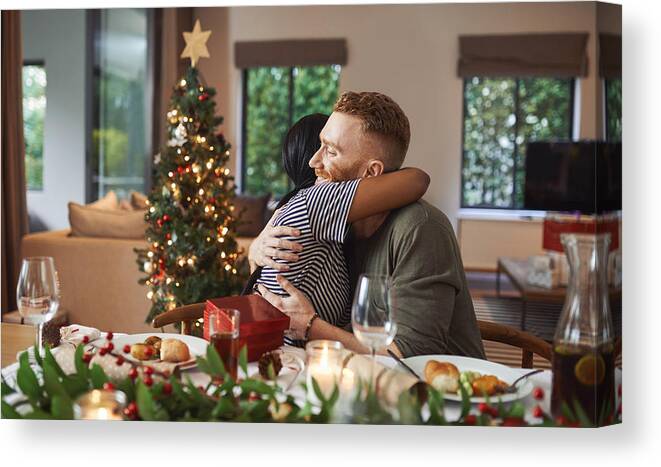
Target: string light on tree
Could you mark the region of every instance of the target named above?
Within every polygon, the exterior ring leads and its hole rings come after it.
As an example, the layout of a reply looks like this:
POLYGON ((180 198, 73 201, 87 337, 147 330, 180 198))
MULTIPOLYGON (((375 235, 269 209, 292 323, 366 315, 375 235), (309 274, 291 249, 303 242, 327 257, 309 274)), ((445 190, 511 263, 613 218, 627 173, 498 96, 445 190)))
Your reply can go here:
POLYGON ((227 167, 231 147, 217 128, 224 120, 215 114, 215 89, 204 83, 196 66, 200 58, 209 56, 206 44, 211 32, 203 31, 198 20, 192 31, 184 33, 186 45, 181 57, 190 59, 190 65, 183 76, 175 84, 165 118, 168 125, 168 134, 153 179, 153 189, 149 196, 149 208, 146 212, 148 248, 137 251, 139 268, 147 275, 140 281, 148 286, 147 297, 152 303, 147 323, 156 315, 181 305, 203 301, 212 298, 238 294, 246 277, 236 271, 243 271, 235 236, 235 227, 238 221, 233 212, 234 182, 227 167))

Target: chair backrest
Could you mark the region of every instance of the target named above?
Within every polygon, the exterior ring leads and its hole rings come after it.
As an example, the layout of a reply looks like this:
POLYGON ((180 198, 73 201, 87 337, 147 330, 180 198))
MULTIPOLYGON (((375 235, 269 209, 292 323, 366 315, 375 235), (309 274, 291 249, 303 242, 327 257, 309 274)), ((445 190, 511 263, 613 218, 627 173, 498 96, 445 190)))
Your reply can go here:
POLYGON ((522 368, 532 368, 533 362, 533 355, 536 354, 551 362, 552 350, 552 346, 547 342, 527 332, 516 329, 512 327, 496 323, 478 320, 478 326, 483 340, 498 342, 516 347, 522 349, 522 368))
POLYGON ((161 328, 167 325, 178 323, 181 322, 181 334, 191 334, 194 322, 202 318, 204 313, 205 304, 203 301, 202 303, 198 303, 181 306, 160 314, 155 317, 152 321, 152 327, 157 328, 161 328))

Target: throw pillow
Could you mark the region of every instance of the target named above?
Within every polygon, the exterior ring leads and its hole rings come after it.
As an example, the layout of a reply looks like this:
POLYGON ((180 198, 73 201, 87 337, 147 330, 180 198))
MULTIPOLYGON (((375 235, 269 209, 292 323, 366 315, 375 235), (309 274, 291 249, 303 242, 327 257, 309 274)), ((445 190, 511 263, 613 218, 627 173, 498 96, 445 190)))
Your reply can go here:
POLYGON ((147 224, 144 218, 145 212, 141 210, 129 211, 117 209, 109 210, 102 210, 92 207, 71 202, 68 204, 69 210, 69 218, 72 236, 133 239, 144 239, 147 224))
POLYGON ((133 209, 141 209, 143 210, 149 208, 147 203, 148 197, 144 194, 134 191, 130 192, 130 201, 133 209))
POLYGON ((268 219, 265 220, 267 205, 271 195, 267 194, 258 197, 238 195, 234 197, 233 204, 235 207, 235 215, 240 218, 240 222, 237 228, 237 236, 242 237, 256 237, 265 226, 268 219))
POLYGON ((106 210, 117 209, 119 206, 118 201, 118 197, 114 191, 109 191, 104 197, 94 202, 85 206, 97 209, 106 210))

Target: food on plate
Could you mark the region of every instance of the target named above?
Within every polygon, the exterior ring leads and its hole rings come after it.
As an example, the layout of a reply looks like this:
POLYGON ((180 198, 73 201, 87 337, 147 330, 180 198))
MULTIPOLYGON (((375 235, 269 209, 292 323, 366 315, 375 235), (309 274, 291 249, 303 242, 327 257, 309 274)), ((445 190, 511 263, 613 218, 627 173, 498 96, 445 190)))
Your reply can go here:
POLYGON ((509 385, 493 375, 484 375, 475 371, 461 371, 453 364, 449 362, 442 362, 434 360, 430 360, 426 363, 424 371, 426 382, 437 390, 448 393, 458 393, 461 385, 468 396, 476 396, 481 397, 498 395, 507 392, 509 385))
POLYGON ((188 346, 183 342, 176 339, 169 338, 161 340, 160 351, 160 357, 162 361, 178 363, 190 360, 190 352, 188 346))
POLYGON ((459 380, 460 374, 458 369, 454 364, 447 362, 440 362, 435 360, 431 360, 427 362, 424 370, 426 382, 439 391, 455 393, 459 390, 459 380))
POLYGON ((262 355, 259 360, 258 363, 259 374, 265 379, 271 379, 271 376, 277 377, 283 367, 279 352, 275 351, 270 351, 272 352, 267 352, 262 355), (272 366, 273 370, 273 375, 269 375, 269 366, 272 366))
POLYGON ((157 336, 151 336, 146 339, 144 343, 152 346, 158 351, 160 351, 161 342, 161 338, 157 336))
POLYGON ((473 379, 471 386, 473 393, 478 396, 490 396, 505 393, 509 385, 493 375, 484 375, 473 379))
POLYGON ((133 357, 139 360, 152 360, 158 358, 158 353, 154 347, 148 344, 142 343, 137 343, 132 345, 131 344, 130 352, 133 357))

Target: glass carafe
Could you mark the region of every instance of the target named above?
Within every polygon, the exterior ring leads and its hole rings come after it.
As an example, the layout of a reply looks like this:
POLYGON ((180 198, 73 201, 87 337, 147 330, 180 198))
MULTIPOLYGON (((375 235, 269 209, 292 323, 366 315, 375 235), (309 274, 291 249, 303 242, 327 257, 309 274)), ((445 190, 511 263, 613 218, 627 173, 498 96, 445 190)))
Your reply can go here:
POLYGON ((575 416, 582 411, 594 426, 603 424, 614 411, 614 343, 607 282, 607 262, 610 240, 610 234, 562 234, 561 239, 570 265, 570 279, 564 306, 555 333, 553 345, 553 382, 551 409, 554 416, 567 418, 568 412, 575 416))

